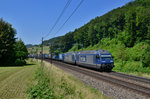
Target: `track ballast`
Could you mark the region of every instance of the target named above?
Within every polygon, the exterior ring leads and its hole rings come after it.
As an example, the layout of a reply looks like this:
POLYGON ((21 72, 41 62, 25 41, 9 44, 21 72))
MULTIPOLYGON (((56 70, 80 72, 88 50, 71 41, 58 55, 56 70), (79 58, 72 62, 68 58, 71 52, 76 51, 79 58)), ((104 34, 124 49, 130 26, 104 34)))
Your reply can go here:
MULTIPOLYGON (((114 77, 109 76, 104 74, 102 74, 97 71, 95 71, 84 68, 72 65, 73 64, 68 64, 58 61, 53 60, 53 64, 56 66, 60 66, 64 68, 70 69, 72 70, 83 74, 89 76, 98 80, 104 81, 111 84, 125 88, 132 91, 137 92, 137 93, 145 96, 150 97, 150 88, 137 84, 126 81, 119 79, 118 79, 114 77)), ((107 74, 118 76, 116 77, 123 77, 127 79, 135 80, 137 81, 150 84, 150 83, 149 83, 150 79, 145 78, 136 76, 129 75, 115 72, 112 72, 107 74)), ((49 59, 45 59, 45 61, 50 62, 50 60, 49 59)))

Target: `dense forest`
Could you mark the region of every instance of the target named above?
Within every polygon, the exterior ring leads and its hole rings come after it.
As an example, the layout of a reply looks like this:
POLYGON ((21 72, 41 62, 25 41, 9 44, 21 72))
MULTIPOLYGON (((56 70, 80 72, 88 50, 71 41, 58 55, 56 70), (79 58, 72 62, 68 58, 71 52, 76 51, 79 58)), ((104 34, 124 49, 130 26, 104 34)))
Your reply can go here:
POLYGON ((25 60, 28 56, 28 52, 26 47, 21 39, 18 40, 16 37, 15 39, 16 31, 12 26, 12 25, 7 22, 3 21, 3 19, 0 19, 0 66, 16 65, 24 65, 26 63, 25 60))
POLYGON ((92 46, 98 43, 103 39, 105 38, 114 39, 114 38, 122 42, 127 47, 132 47, 136 44, 143 41, 147 41, 147 43, 150 39, 150 0, 136 0, 131 2, 120 8, 115 9, 111 11, 100 17, 95 17, 97 18, 93 19, 88 23, 72 32, 67 33, 65 36, 59 37, 60 38, 56 40, 52 43, 56 43, 56 42, 61 46, 63 45, 64 47, 63 52, 68 51, 71 47, 72 49, 73 44, 77 43, 78 44, 83 44, 84 47, 88 47, 89 45, 93 45, 92 46))
MULTIPOLYGON (((100 17, 97 17, 78 29, 76 29, 72 32, 70 32, 65 35, 60 37, 56 40, 53 43, 53 47, 52 45, 53 52, 62 52, 73 51, 86 50, 105 49, 111 52, 114 57, 117 66, 118 65, 115 70, 122 70, 135 71, 141 70, 146 67, 150 67, 150 37, 150 0, 134 0, 123 6, 113 10, 100 17)), ((145 72, 150 71, 150 68, 148 69, 143 69, 146 70, 145 72)))

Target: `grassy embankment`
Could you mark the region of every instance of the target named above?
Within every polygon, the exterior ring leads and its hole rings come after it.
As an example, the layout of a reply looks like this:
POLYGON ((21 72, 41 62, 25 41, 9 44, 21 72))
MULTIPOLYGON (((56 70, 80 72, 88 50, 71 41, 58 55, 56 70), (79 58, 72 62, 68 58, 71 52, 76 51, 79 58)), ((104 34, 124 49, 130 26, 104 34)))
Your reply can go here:
MULTIPOLYGON (((26 98, 26 91, 28 87, 28 84, 31 83, 34 72, 37 68, 37 64, 35 65, 30 64, 31 65, 22 66, 18 67, 20 66, 2 67, 1 65, 0 70, 0 99, 22 99, 26 98)), ((28 63, 29 64, 29 60, 28 63)))
POLYGON ((36 71, 34 79, 36 82, 29 88, 27 92, 28 96, 29 99, 39 98, 40 99, 109 99, 103 95, 99 93, 99 91, 92 88, 84 84, 71 75, 66 73, 59 69, 54 66, 51 66, 49 63, 45 62, 44 62, 43 66, 38 68, 38 70, 36 71))
MULTIPOLYGON (((142 53, 143 55, 145 48, 149 45, 143 42, 137 44, 133 47, 129 48, 125 47, 122 43, 114 39, 110 40, 108 39, 104 39, 102 40, 97 44, 93 46, 90 46, 86 48, 82 48, 84 49, 83 50, 94 50, 103 49, 107 50, 113 55, 114 59, 115 67, 114 66, 113 71, 122 72, 131 74, 145 77, 149 77, 150 79, 150 67, 143 67, 142 64, 142 53)), ((82 50, 82 49, 78 49, 75 45, 73 48, 68 51, 75 51, 73 50, 80 51, 82 50)))

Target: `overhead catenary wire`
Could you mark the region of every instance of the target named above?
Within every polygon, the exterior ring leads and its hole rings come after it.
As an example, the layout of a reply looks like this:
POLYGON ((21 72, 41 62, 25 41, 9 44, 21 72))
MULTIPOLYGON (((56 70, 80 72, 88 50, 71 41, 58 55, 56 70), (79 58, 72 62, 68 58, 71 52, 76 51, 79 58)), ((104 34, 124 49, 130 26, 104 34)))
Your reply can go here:
POLYGON ((44 38, 48 37, 49 35, 53 30, 61 18, 65 11, 66 11, 72 0, 68 0, 60 15, 58 17, 55 23, 50 30, 47 35, 44 36, 44 38))
POLYGON ((57 33, 58 35, 58 33, 69 20, 77 10, 81 5, 82 4, 84 0, 81 0, 80 2, 71 14, 67 19, 61 26, 58 30, 54 35, 53 37, 57 36, 56 35, 57 33))

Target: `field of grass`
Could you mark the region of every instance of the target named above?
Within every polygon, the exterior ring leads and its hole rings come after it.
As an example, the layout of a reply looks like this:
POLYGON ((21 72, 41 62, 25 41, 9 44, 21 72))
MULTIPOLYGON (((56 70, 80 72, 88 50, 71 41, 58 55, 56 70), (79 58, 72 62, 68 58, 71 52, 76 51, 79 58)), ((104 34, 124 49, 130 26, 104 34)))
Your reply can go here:
POLYGON ((30 65, 22 66, 18 67, 20 66, 6 67, 0 67, 0 98, 5 99, 22 99, 26 98, 26 91, 28 87, 28 86, 32 81, 33 75, 34 73, 37 68, 37 66, 33 64, 33 66, 31 63, 30 65))
POLYGON ((84 84, 80 81, 76 79, 73 75, 66 73, 52 65, 49 64, 51 63, 44 62, 43 66, 38 68, 38 69, 35 74, 35 77, 34 77, 37 83, 35 83, 29 88, 27 92, 28 96, 29 99, 33 98, 44 99, 108 99, 108 97, 107 97, 102 94, 97 90, 89 86, 84 84))
POLYGON ((76 79, 73 75, 66 73, 52 65, 51 67, 50 63, 44 62, 42 66, 41 65, 40 61, 36 60, 28 59, 30 60, 27 60, 28 65, 24 66, 2 67, 0 67, 0 99, 2 98, 3 99, 35 99, 35 98, 42 99, 108 99, 108 97, 107 97, 102 94, 97 90, 89 86, 84 84, 80 81, 76 79))

